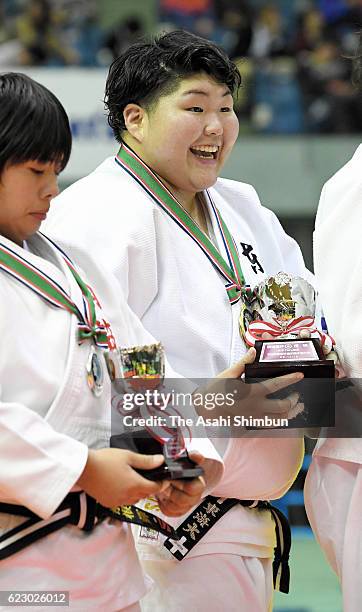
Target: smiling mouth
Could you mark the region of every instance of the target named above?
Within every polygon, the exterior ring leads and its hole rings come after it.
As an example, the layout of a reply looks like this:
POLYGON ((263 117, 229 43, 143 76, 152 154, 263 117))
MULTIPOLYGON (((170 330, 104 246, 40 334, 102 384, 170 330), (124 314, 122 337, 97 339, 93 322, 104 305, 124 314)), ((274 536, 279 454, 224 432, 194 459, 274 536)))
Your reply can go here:
POLYGON ((192 154, 199 158, 204 159, 217 159, 219 150, 220 147, 216 145, 203 145, 195 147, 190 147, 190 152, 191 150, 192 154))

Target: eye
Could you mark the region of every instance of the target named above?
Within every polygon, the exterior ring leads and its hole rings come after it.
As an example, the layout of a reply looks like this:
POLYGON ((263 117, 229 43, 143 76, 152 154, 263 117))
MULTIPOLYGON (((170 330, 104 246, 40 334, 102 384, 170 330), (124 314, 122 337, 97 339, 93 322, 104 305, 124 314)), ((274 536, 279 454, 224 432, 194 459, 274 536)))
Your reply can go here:
POLYGON ((45 171, 34 168, 30 168, 31 172, 37 175, 42 175, 44 172, 45 171))
POLYGON ((202 108, 197 106, 194 106, 189 108, 186 110, 193 112, 199 113, 203 112, 203 109, 202 108))
POLYGON ((233 109, 230 107, 223 107, 219 110, 222 112, 232 112, 233 109))

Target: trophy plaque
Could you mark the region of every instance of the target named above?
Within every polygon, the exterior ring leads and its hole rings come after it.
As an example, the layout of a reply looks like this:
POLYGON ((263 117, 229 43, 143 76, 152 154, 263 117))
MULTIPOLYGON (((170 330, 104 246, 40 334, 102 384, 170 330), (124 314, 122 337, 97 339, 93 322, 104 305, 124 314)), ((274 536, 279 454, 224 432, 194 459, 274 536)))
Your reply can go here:
POLYGON ((305 375, 303 380, 273 395, 278 398, 285 397, 293 391, 299 391, 300 400, 305 406, 304 414, 309 426, 331 424, 332 412, 334 415, 335 369, 334 362, 325 358, 322 343, 327 342, 331 345, 331 339, 316 328, 315 320, 316 298, 314 289, 306 280, 281 272, 267 279, 246 295, 240 317, 240 330, 248 346, 255 346, 256 356, 254 363, 245 365, 245 381, 250 383, 295 372, 301 372, 305 375))
MULTIPOLYGON (((168 423, 169 407, 162 411, 157 407, 146 403, 132 411, 132 418, 133 426, 125 428, 123 432, 111 436, 110 446, 145 454, 164 454, 164 464, 152 470, 136 470, 144 477, 151 480, 161 480, 190 479, 195 478, 203 474, 203 469, 189 458, 181 428, 172 426, 168 423), (146 426, 137 426, 137 420, 152 423, 146 426)), ((125 393, 138 394, 162 389, 164 380, 165 366, 164 351, 161 343, 156 344, 122 349, 106 353, 107 367, 112 380, 112 397, 114 392, 119 399, 125 393)), ((122 415, 131 414, 123 410, 122 415)))

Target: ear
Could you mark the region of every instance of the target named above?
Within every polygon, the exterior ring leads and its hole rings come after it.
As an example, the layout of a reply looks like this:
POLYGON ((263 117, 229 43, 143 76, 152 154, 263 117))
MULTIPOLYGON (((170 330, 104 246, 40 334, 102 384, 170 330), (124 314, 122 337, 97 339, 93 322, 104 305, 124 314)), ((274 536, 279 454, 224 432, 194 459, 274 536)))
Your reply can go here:
POLYGON ((145 116, 146 114, 144 109, 140 106, 134 103, 130 103, 124 108, 123 113, 126 128, 129 134, 139 142, 142 142, 144 133, 145 116))

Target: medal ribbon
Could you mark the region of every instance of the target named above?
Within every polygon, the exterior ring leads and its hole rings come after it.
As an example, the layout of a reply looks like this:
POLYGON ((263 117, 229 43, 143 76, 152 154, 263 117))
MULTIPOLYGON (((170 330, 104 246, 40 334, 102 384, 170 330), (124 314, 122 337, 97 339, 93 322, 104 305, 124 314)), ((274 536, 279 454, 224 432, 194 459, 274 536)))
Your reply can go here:
POLYGON ((331 349, 334 342, 331 337, 319 331, 315 326, 315 321, 313 317, 309 316, 302 316, 292 320, 287 326, 282 326, 275 318, 275 323, 271 323, 262 319, 253 321, 249 325, 247 330, 244 335, 245 341, 248 346, 255 346, 255 341, 280 338, 287 335, 292 334, 298 335, 301 330, 308 330, 311 334, 316 333, 320 336, 321 346, 325 345, 331 349))
POLYGON ((235 304, 240 298, 242 288, 245 282, 238 255, 236 245, 220 213, 214 205, 208 192, 207 194, 220 231, 228 258, 228 263, 212 242, 157 176, 127 145, 123 144, 115 158, 116 163, 125 170, 164 211, 192 238, 205 254, 213 265, 226 280, 225 286, 230 303, 235 304))
POLYGON ((83 314, 62 287, 41 270, 2 243, 0 241, 0 268, 7 273, 29 288, 50 304, 58 308, 62 308, 77 316, 78 320, 78 338, 80 343, 91 338, 98 347, 103 348, 108 348, 107 337, 107 330, 104 324, 97 322, 96 310, 94 300, 91 292, 85 283, 81 278, 70 260, 57 246, 52 243, 61 253, 72 274, 81 290, 82 293, 84 313, 83 314))

